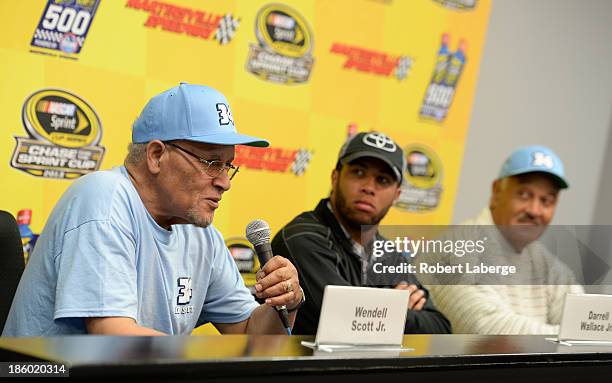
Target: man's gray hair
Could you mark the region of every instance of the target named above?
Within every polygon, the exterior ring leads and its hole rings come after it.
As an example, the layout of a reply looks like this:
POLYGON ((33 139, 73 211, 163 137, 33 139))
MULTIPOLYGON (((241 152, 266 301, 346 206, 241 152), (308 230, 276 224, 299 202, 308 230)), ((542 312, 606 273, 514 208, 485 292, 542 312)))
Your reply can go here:
POLYGON ((134 165, 139 163, 145 159, 146 155, 146 150, 147 144, 145 143, 137 144, 131 142, 128 146, 128 153, 125 160, 125 163, 134 165))

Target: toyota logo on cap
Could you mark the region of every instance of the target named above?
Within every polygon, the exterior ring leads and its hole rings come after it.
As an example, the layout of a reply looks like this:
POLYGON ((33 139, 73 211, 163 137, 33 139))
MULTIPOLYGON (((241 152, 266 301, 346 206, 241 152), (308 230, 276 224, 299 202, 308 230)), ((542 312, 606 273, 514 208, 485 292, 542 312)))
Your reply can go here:
POLYGON ((397 149, 397 147, 393 140, 384 134, 380 133, 371 133, 364 135, 363 140, 364 143, 375 148, 383 150, 390 152, 395 152, 397 149))

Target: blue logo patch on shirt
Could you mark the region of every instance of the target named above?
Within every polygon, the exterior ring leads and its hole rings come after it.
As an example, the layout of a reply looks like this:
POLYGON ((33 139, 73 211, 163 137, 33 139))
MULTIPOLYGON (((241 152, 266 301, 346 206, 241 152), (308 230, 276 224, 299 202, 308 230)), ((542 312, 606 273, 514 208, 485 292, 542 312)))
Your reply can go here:
POLYGON ((175 314, 184 314, 193 313, 194 309, 193 305, 188 304, 191 302, 192 294, 192 281, 191 277, 181 277, 177 279, 178 290, 177 299, 177 305, 175 308, 175 314))

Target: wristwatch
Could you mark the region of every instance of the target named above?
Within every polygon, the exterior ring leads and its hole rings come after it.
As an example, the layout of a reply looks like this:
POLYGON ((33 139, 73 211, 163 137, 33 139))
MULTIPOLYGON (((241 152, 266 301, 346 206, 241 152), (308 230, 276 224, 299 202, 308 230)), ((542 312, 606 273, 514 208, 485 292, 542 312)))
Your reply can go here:
POLYGON ((302 298, 298 304, 294 307, 286 310, 286 311, 290 313, 295 311, 306 301, 305 294, 301 286, 300 285, 300 290, 302 294, 302 298))

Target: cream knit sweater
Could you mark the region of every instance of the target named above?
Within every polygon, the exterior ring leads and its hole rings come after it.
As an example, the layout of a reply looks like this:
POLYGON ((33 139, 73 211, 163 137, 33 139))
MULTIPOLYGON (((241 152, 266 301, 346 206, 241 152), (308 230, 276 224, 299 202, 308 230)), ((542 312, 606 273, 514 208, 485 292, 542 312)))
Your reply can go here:
MULTIPOLYGON (((528 265, 534 281, 543 281, 543 284, 525 285, 428 285, 429 292, 441 312, 445 314, 451 322, 454 333, 490 334, 558 334, 565 296, 568 293, 584 293, 582 286, 576 284, 574 276, 570 269, 555 257, 542 245, 536 242, 529 245, 519 254, 513 254, 521 257, 521 264, 528 265)), ((467 225, 494 225, 489 209, 487 207, 477 219, 463 223, 467 225)), ((507 248, 498 251, 502 252, 509 251, 509 244, 500 236, 501 240, 507 248)))

